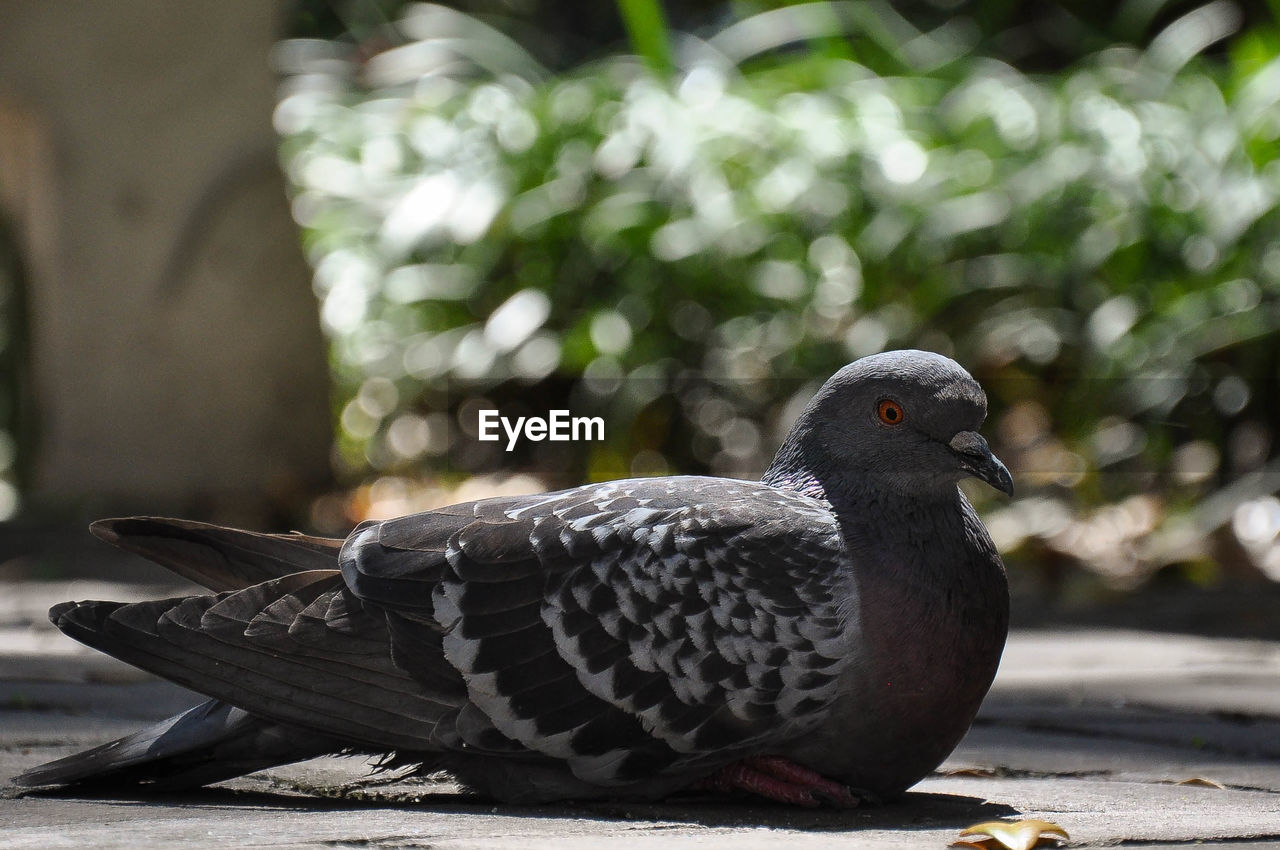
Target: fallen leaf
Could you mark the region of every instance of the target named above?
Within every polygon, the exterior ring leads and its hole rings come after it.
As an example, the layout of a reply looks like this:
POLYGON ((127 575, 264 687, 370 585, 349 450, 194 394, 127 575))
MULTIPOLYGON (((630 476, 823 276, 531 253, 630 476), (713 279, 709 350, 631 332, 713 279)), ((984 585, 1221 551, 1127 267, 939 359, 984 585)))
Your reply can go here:
POLYGON ((1216 781, 1210 779, 1199 777, 1191 777, 1177 782, 1176 785, 1187 786, 1195 786, 1208 787, 1220 790, 1225 790, 1226 786, 1216 781))
POLYGON ((1016 821, 992 821, 980 823, 964 829, 952 846, 963 846, 993 850, 1000 848, 1007 850, 1029 850, 1046 842, 1043 846, 1055 846, 1069 839, 1068 833, 1061 827, 1050 822, 1039 820, 1020 820, 1016 821))

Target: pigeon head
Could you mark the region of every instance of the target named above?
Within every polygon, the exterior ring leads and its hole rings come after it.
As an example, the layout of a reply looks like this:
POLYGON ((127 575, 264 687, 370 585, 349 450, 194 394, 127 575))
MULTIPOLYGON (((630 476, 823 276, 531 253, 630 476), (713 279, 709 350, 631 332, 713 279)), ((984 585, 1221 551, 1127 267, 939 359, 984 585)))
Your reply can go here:
POLYGON ((819 390, 797 422, 765 480, 793 478, 802 469, 820 480, 833 478, 898 494, 926 498, 951 492, 962 477, 973 476, 1010 495, 1014 487, 1008 469, 995 457, 978 431, 986 416, 986 397, 980 386, 960 365, 945 356, 923 351, 889 351, 861 359, 841 369, 819 390))

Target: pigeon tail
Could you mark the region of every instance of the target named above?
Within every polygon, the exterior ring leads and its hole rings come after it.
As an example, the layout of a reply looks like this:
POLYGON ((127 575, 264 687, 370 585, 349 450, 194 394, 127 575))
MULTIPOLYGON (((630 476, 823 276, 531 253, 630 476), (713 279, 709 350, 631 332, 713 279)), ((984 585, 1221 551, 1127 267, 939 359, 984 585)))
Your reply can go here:
POLYGON ((299 534, 266 534, 186 520, 150 517, 131 517, 96 521, 89 528, 100 539, 146 558, 189 580, 216 592, 242 589, 263 582, 300 572, 336 568, 342 541, 299 534))
POLYGON ((26 787, 73 785, 144 785, 153 790, 179 791, 340 750, 342 745, 307 731, 257 717, 219 700, 210 700, 187 711, 115 741, 33 768, 14 778, 14 784, 26 787))

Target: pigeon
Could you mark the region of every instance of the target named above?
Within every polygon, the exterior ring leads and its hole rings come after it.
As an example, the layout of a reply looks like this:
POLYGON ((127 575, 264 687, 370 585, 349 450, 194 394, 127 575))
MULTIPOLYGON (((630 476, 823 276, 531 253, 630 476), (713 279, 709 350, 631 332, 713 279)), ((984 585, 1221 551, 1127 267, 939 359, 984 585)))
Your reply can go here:
POLYGON ((510 804, 599 799, 653 800, 684 792, 730 794, 804 806, 849 806, 898 796, 940 764, 966 733, 996 673, 1008 629, 1008 589, 1001 558, 958 482, 972 476, 1012 496, 1012 477, 977 431, 986 417, 986 397, 977 382, 954 360, 924 351, 893 351, 856 360, 829 378, 801 413, 760 482, 688 475, 620 480, 535 495, 490 498, 359 526, 344 540, 243 531, 188 521, 140 517, 97 522, 93 533, 205 586, 207 594, 128 604, 98 601, 60 603, 49 614, 59 629, 89 646, 210 697, 208 702, 133 735, 32 769, 14 779, 18 785, 183 790, 323 754, 380 754, 376 766, 450 775, 473 793, 510 804))

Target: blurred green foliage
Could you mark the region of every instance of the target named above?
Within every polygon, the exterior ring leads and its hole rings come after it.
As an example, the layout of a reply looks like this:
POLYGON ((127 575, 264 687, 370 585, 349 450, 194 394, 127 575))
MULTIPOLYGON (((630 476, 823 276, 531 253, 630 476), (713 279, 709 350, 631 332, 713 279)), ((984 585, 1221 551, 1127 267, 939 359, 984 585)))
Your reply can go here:
POLYGON ((1201 55, 1241 24, 1235 8, 1219 1, 1172 21, 1143 48, 1110 46, 1055 74, 1031 75, 974 50, 962 26, 922 32, 884 4, 816 3, 763 12, 701 40, 675 40, 678 70, 668 78, 623 55, 553 75, 496 29, 443 7, 412 6, 396 27, 409 41, 359 63, 332 43, 296 42, 282 53, 292 77, 276 116, 333 353, 342 464, 351 475, 432 468, 444 474, 512 466, 536 469, 552 484, 665 471, 758 475, 782 431, 816 384, 850 359, 887 348, 919 346, 957 356, 989 390, 995 443, 1022 488, 993 528, 1006 550, 1064 547, 1098 506, 1126 506, 1094 542, 1099 569, 1152 571, 1169 563, 1201 563, 1212 552, 1187 541, 1229 521, 1230 510, 1203 500, 1243 479, 1267 467, 1276 426, 1280 314, 1280 37, 1270 24, 1240 32, 1211 60, 1201 55), (561 407, 608 421, 603 444, 528 443, 514 456, 470 436, 480 405, 516 416, 561 407))

